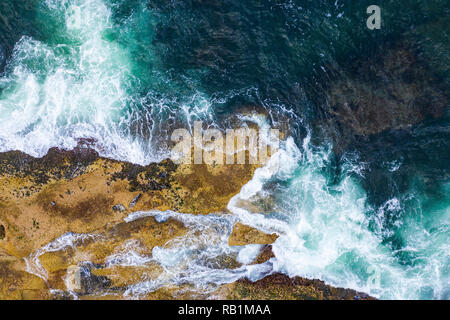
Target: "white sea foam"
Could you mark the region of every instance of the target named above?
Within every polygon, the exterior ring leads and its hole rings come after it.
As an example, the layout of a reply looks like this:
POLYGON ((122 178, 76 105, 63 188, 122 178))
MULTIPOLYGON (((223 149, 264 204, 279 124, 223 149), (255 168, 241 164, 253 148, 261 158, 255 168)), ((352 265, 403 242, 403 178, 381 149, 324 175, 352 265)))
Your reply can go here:
MULTIPOLYGON (((64 39, 63 43, 47 43, 25 36, 16 44, 5 73, 0 80, 0 151, 20 150, 37 157, 43 157, 51 147, 59 147, 65 149, 73 149, 81 139, 89 139, 96 150, 103 156, 140 164, 147 164, 168 157, 168 152, 156 145, 153 140, 154 128, 165 118, 161 116, 168 109, 173 113, 164 97, 154 100, 152 91, 144 97, 134 94, 140 82, 132 73, 133 58, 128 51, 119 44, 105 38, 105 34, 114 27, 109 6, 102 0, 47 0, 38 7, 42 19, 64 21, 65 25, 55 37, 64 39)), ((198 117, 211 116, 209 100, 197 92, 179 106, 180 114, 185 113, 187 122, 198 117)))
MULTIPOLYGON (((143 281, 127 287, 126 294, 130 299, 166 286, 179 286, 188 285, 193 291, 205 293, 212 292, 221 284, 230 283, 244 277, 254 281, 274 272, 281 272, 287 275, 321 279, 332 285, 356 289, 378 297, 390 299, 419 297, 423 290, 433 290, 436 298, 448 298, 448 276, 445 271, 448 260, 448 225, 436 223, 442 229, 432 234, 421 234, 423 226, 412 222, 407 225, 418 230, 408 230, 409 238, 404 238, 409 245, 401 250, 406 253, 413 253, 428 260, 416 267, 401 265, 395 255, 399 254, 382 244, 382 227, 370 232, 367 206, 364 190, 347 174, 339 183, 330 185, 321 170, 328 151, 296 149, 291 139, 280 149, 285 159, 274 168, 270 162, 255 174, 252 180, 229 203, 230 214, 195 215, 170 211, 143 211, 131 213, 124 221, 130 222, 151 216, 161 223, 173 218, 181 221, 188 229, 187 233, 164 244, 153 248, 151 256, 141 253, 141 243, 128 241, 105 261, 107 265, 142 266, 151 262, 158 263, 164 270, 156 279, 143 281), (229 247, 228 240, 234 224, 239 221, 269 233, 275 232, 280 236, 273 246, 275 257, 260 265, 248 265, 258 255, 261 245, 254 245, 229 247), (273 199, 277 204, 273 211, 266 213, 253 213, 258 200, 267 196, 270 187, 280 197, 273 199), (222 257, 231 257, 244 265, 230 269, 223 265, 222 257), (281 179, 284 184, 276 184, 281 179)), ((34 253, 27 260, 30 272, 45 277, 45 273, 38 259, 41 254, 50 250, 59 250, 84 239, 87 235, 67 234, 34 253)), ((378 215, 385 215, 384 211, 402 210, 401 199, 393 198, 378 209, 378 215)), ((385 217, 374 215, 377 220, 384 221, 385 217)), ((354 173, 354 166, 348 167, 354 173)), ((278 158, 274 155, 271 161, 278 158)))
POLYGON ((128 267, 126 266, 139 266, 144 265, 154 260, 153 258, 148 256, 141 252, 142 251, 142 247, 140 243, 134 240, 130 240, 125 242, 117 252, 107 257, 105 263, 106 267, 116 266, 116 265, 128 267))
MULTIPOLYGON (((366 166, 355 153, 344 156, 343 174, 337 183, 329 183, 323 169, 328 165, 330 154, 326 148, 316 149, 311 147, 309 134, 298 147, 293 138, 288 138, 264 167, 256 170, 254 176, 228 204, 231 215, 214 214, 198 216, 170 211, 135 212, 124 220, 128 222, 147 216, 154 216, 159 223, 169 218, 178 219, 190 228, 187 234, 153 250, 151 258, 142 253, 135 242, 129 242, 107 259, 107 265, 137 266, 152 262, 160 263, 165 272, 157 279, 136 284, 128 289, 127 294, 133 295, 152 291, 165 285, 191 284, 197 289, 212 290, 215 286, 245 277, 255 280, 274 271, 324 280, 333 285, 361 290, 382 298, 416 298, 422 295, 444 299, 450 298, 449 253, 449 207, 438 208, 432 222, 423 218, 419 199, 414 217, 406 213, 402 203, 414 201, 418 196, 412 192, 409 198, 392 198, 376 209, 367 206, 365 193, 353 175, 363 177, 366 166), (257 246, 228 247, 228 238, 233 226, 238 221, 268 233, 276 233, 280 236, 273 246, 275 258, 261 265, 247 266, 257 252, 257 246), (383 245, 382 239, 394 232, 384 226, 387 215, 402 215, 404 219, 396 221, 395 232, 401 232, 405 245, 396 251, 383 245), (218 268, 220 256, 232 256, 245 265, 237 269, 218 268), (397 257, 402 254, 414 257, 413 264, 402 264, 397 257), (270 209, 257 210, 259 201, 268 199, 271 203, 270 209)), ((21 150, 34 156, 42 156, 53 146, 71 149, 83 138, 93 139, 95 148, 104 156, 142 164, 160 160, 167 155, 154 152, 150 137, 143 138, 131 133, 134 123, 142 120, 142 101, 129 92, 139 82, 131 72, 133 57, 117 43, 105 39, 104 34, 113 27, 110 8, 101 0, 46 0, 39 13, 65 22, 64 36, 68 43, 44 43, 26 36, 17 43, 4 75, 0 80, 0 151, 21 150)), ((55 240, 26 258, 27 271, 46 279, 48 275, 38 259, 45 252, 62 250, 96 236, 69 233, 55 240)), ((183 115, 188 125, 199 118, 212 120, 211 101, 199 92, 179 105, 178 113, 183 115)), ((160 99, 151 103, 145 121, 152 125, 156 115, 170 109, 168 100, 160 99)), ((263 118, 243 116, 242 120, 255 122, 263 129, 269 127, 263 118)), ((393 173, 401 167, 402 161, 393 161, 385 165, 393 173)), ((153 97, 151 91, 144 99, 153 97)), ((146 128, 152 135, 153 128, 146 128)))
POLYGON ((256 259, 262 248, 262 245, 258 244, 250 244, 245 246, 244 246, 242 250, 240 250, 237 259, 237 261, 243 264, 248 264, 252 262, 256 259))
POLYGON ((50 147, 56 146, 68 149, 75 147, 79 138, 91 138, 98 142, 97 149, 109 156, 130 160, 139 163, 146 162, 146 158, 137 142, 120 132, 115 124, 119 122, 129 99, 126 92, 128 82, 132 77, 130 73, 130 58, 124 50, 114 43, 103 40, 102 33, 111 26, 110 11, 101 0, 48 1, 42 11, 50 10, 50 15, 61 16, 66 20, 66 31, 75 44, 71 45, 60 44, 51 46, 25 36, 16 44, 9 68, 12 72, 1 80, 7 89, 0 98, 0 151, 21 150, 35 156, 43 156, 50 147), (61 48, 71 52, 66 55, 57 54, 61 48))
POLYGON ((219 285, 233 282, 245 276, 255 281, 272 272, 271 262, 259 265, 245 266, 235 269, 230 269, 222 266, 221 257, 234 257, 243 264, 249 263, 259 252, 261 246, 241 246, 229 247, 228 238, 237 220, 234 216, 227 214, 194 215, 169 211, 149 211, 147 212, 136 212, 129 215, 124 221, 129 222, 149 216, 153 216, 159 222, 163 222, 170 218, 179 220, 188 228, 188 232, 184 236, 171 240, 162 247, 158 246, 152 249, 152 259, 164 268, 164 272, 156 279, 142 282, 129 287, 126 294, 130 296, 136 296, 154 291, 162 286, 179 285, 189 284, 193 290, 203 293, 211 292, 219 285))
POLYGON ((277 258, 271 259, 274 270, 293 276, 321 279, 332 285, 359 290, 380 298, 391 299, 417 299, 423 295, 438 298, 448 297, 448 275, 444 272, 449 261, 448 241, 442 239, 448 227, 448 213, 439 214, 442 231, 433 233, 434 240, 427 237, 424 226, 416 222, 415 217, 396 226, 408 225, 404 240, 411 245, 404 248, 405 253, 415 253, 424 262, 412 267, 403 265, 391 248, 383 245, 383 238, 389 236, 383 225, 387 220, 385 216, 387 211, 391 215, 402 210, 402 200, 395 198, 391 199, 375 211, 367 205, 365 192, 352 176, 356 174, 362 176, 367 166, 355 155, 346 155, 342 178, 338 184, 330 184, 323 170, 329 163, 329 150, 322 148, 311 149, 309 135, 303 141, 301 150, 297 147, 292 138, 287 139, 278 153, 274 155, 266 166, 255 171, 254 176, 230 202, 227 208, 232 212, 244 223, 268 233, 276 232, 280 237, 273 245, 273 252, 277 258), (264 213, 255 211, 255 206, 269 195, 274 205, 274 209, 264 213))
MULTIPOLYGON (((246 265, 255 259, 262 246, 258 245, 240 246, 228 246, 228 238, 237 219, 233 215, 221 214, 199 215, 185 214, 172 211, 133 212, 124 221, 129 222, 152 216, 161 224, 170 218, 180 220, 187 228, 187 234, 171 240, 162 246, 154 247, 151 255, 146 254, 145 246, 137 240, 131 239, 126 241, 116 248, 114 253, 105 258, 105 267, 119 266, 126 267, 146 266, 150 263, 158 263, 164 271, 155 279, 145 280, 144 274, 142 281, 128 287, 124 295, 131 298, 151 292, 165 286, 189 285, 195 291, 205 293, 214 291, 219 285, 233 282, 241 278, 246 277, 255 281, 272 272, 272 261, 259 265, 246 265), (230 268, 223 264, 228 258, 235 259, 244 265, 237 268, 230 268)), ((54 252, 71 248, 75 250, 86 241, 98 239, 106 239, 104 235, 67 233, 36 251, 26 258, 27 266, 27 271, 46 279, 48 275, 39 260, 40 256, 47 252, 54 252)), ((90 263, 83 260, 78 263, 90 263)), ((75 292, 69 292, 76 297, 75 292)), ((99 292, 95 294, 103 294, 99 292)))

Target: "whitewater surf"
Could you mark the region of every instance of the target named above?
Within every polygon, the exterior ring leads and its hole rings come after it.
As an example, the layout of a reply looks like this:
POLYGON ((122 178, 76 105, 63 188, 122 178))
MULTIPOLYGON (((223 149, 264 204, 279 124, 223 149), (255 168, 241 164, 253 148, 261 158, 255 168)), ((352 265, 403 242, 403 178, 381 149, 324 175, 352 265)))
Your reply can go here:
MULTIPOLYGON (((381 299, 450 299, 450 210, 448 68, 449 32, 445 27, 450 11, 447 1, 416 1, 400 5, 398 1, 383 2, 384 24, 373 30, 366 27, 368 1, 247 1, 229 0, 199 5, 194 1, 84 0, 8 0, 0 5, 0 152, 20 151, 41 159, 54 147, 66 150, 91 147, 103 157, 145 166, 170 157, 171 134, 180 127, 192 132, 195 121, 204 121, 204 130, 211 128, 225 131, 237 123, 267 131, 275 127, 284 133, 279 148, 228 203, 224 212, 211 212, 203 216, 175 210, 147 210, 132 212, 125 218, 125 223, 152 217, 159 223, 171 218, 184 224, 189 231, 164 245, 154 247, 149 254, 131 237, 106 258, 104 268, 145 268, 155 265, 162 270, 159 276, 129 285, 124 295, 133 298, 176 285, 188 285, 201 292, 212 292, 219 286, 245 278, 256 281, 275 273, 321 280, 330 285, 357 290, 381 299), (264 245, 230 246, 227 240, 237 222, 278 237, 272 245, 273 257, 261 264, 252 264, 264 245), (239 263, 238 268, 215 262, 226 257, 239 263)), ((101 236, 111 241, 115 236, 89 232, 64 234, 25 257, 27 271, 48 282, 48 274, 39 259, 44 253, 64 251, 101 236)), ((65 275, 66 286, 73 288, 73 273, 88 272, 95 264, 80 258, 87 265, 65 275)))

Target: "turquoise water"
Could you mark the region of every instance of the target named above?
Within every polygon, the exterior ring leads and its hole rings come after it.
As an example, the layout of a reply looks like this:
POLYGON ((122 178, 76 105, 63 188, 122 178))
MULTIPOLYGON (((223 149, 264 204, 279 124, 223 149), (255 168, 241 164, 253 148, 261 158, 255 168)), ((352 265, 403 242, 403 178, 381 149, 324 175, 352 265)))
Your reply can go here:
POLYGON ((373 32, 366 28, 366 9, 374 1, 348 1, 226 0, 220 1, 182 0, 4 0, 0 5, 0 151, 19 150, 41 157, 53 146, 69 149, 86 140, 104 156, 144 164, 166 157, 167 137, 175 127, 188 126, 197 118, 221 126, 242 106, 253 105, 262 106, 272 114, 274 123, 288 117, 292 123, 292 137, 282 150, 285 161, 280 168, 261 173, 239 196, 255 202, 262 197, 274 201, 267 216, 250 215, 231 204, 230 209, 247 222, 282 235, 273 247, 277 258, 274 269, 289 274, 323 279, 331 284, 363 290, 381 298, 450 299, 449 267, 450 259, 449 135, 448 108, 443 117, 407 128, 354 139, 338 154, 331 146, 337 142, 320 133, 316 122, 327 109, 315 97, 323 95, 335 70, 348 70, 352 61, 363 60, 399 39, 405 39, 418 48, 427 66, 447 89, 450 82, 449 33, 447 29, 450 14, 448 1, 382 1, 383 29, 373 32))
MULTIPOLYGON (((380 205, 375 205, 368 190, 364 189, 365 173, 371 166, 357 157, 348 155, 338 175, 330 174, 330 169, 335 167, 332 153, 326 148, 313 148, 307 142, 299 149, 291 140, 283 150, 279 164, 270 173, 257 171, 254 178, 231 203, 230 210, 239 216, 245 223, 268 232, 276 232, 281 235, 274 245, 274 250, 277 260, 274 264, 274 269, 292 276, 300 275, 312 278, 318 278, 335 285, 357 289, 383 299, 448 299, 449 289, 449 223, 450 215, 448 193, 448 180, 434 186, 434 192, 430 192, 423 184, 423 175, 413 175, 405 191, 391 194, 377 190, 377 196, 386 200, 380 205), (267 197, 268 193, 274 205, 262 215, 255 215, 252 205, 267 197)), ((402 170, 390 162, 387 171, 397 172, 402 170)), ((399 187, 391 180, 392 187, 399 187)))

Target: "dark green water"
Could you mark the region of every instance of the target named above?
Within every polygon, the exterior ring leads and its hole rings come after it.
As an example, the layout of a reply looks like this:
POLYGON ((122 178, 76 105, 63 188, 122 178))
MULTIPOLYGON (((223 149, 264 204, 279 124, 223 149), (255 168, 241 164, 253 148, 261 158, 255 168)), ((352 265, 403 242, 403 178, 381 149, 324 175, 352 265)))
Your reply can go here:
MULTIPOLYGON (((323 100, 333 83, 341 80, 358 82, 358 63, 366 64, 376 71, 386 49, 402 46, 413 52, 431 80, 415 89, 419 93, 434 85, 447 95, 450 82, 450 5, 448 1, 370 1, 172 0, 3 0, 0 4, 0 151, 18 149, 40 157, 51 147, 73 148, 81 138, 94 139, 94 147, 106 156, 143 164, 164 158, 167 134, 179 125, 188 125, 197 119, 222 124, 243 105, 262 106, 272 114, 274 122, 287 116, 292 123, 293 146, 286 145, 286 175, 273 174, 265 187, 276 201, 273 218, 291 226, 273 247, 279 263, 273 268, 290 274, 320 278, 336 285, 361 289, 383 298, 420 298, 450 299, 450 206, 449 157, 450 143, 448 100, 440 117, 426 117, 410 126, 361 135, 342 128, 345 124, 333 121, 332 108, 323 100), (382 29, 368 30, 366 7, 377 3, 382 9, 382 29), (367 282, 374 273, 379 274, 380 283, 373 289, 367 282), (342 146, 330 149, 330 144, 342 146)), ((381 93, 391 80, 381 79, 375 87, 381 93)), ((388 118, 400 116, 394 112, 388 118)))

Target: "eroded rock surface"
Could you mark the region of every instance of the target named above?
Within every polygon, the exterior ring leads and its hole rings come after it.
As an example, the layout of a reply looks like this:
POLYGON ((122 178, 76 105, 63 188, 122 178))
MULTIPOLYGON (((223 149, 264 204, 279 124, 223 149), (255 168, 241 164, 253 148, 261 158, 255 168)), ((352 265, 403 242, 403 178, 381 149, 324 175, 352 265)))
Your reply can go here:
POLYGON ((20 152, 11 152, 0 154, 0 226, 1 247, 13 256, 24 257, 50 241, 67 232, 88 233, 109 224, 116 223, 133 211, 148 210, 171 210, 188 213, 203 214, 224 210, 230 198, 238 193, 243 184, 250 180, 256 166, 248 165, 228 165, 218 166, 196 165, 195 169, 189 165, 176 165, 169 160, 144 166, 135 165, 99 157, 96 152, 89 149, 78 149, 71 151, 62 151, 52 148, 44 158, 36 159, 20 152), (132 207, 122 205, 133 203, 132 207))
POLYGON ((234 227, 232 232, 227 243, 231 246, 241 246, 249 244, 272 244, 279 236, 275 234, 267 234, 249 226, 240 223, 236 223, 234 227))
MULTIPOLYGON (((252 177, 257 165, 195 165, 176 165, 169 160, 158 163, 142 166, 106 159, 89 149, 79 148, 72 151, 51 150, 44 158, 37 159, 19 152, 7 152, 0 155, 0 299, 129 299, 202 299, 211 298, 248 299, 254 297, 243 292, 260 290, 262 283, 270 288, 267 292, 282 292, 281 298, 328 298, 332 296, 318 293, 315 282, 293 288, 287 279, 284 283, 268 280, 254 283, 244 280, 231 284, 216 285, 205 281, 205 289, 199 289, 188 279, 183 283, 174 282, 174 273, 182 278, 193 264, 221 272, 245 274, 245 265, 237 261, 238 248, 250 244, 265 244, 257 258, 251 264, 262 264, 274 257, 270 245, 278 238, 276 234, 269 235, 245 225, 217 216, 214 225, 202 226, 201 219, 197 227, 187 220, 170 217, 168 212, 178 212, 195 217, 216 212, 225 215, 228 202, 252 177), (186 260, 182 249, 179 260, 170 260, 179 246, 186 246, 193 257, 186 260), (159 219, 154 215, 145 215, 123 221, 134 212, 159 212, 159 219), (221 250, 211 256, 205 254, 211 245, 221 250), (303 294, 306 289, 311 295, 303 294), (161 218, 167 211, 167 218, 161 218)), ((254 298, 271 298, 271 294, 259 297, 255 292, 254 298)))
POLYGON ((247 279, 242 279, 235 282, 222 288, 218 291, 218 296, 223 299, 254 300, 372 300, 372 298, 366 294, 353 290, 341 288, 336 288, 326 285, 323 281, 317 280, 310 280, 298 277, 292 278, 282 274, 273 274, 253 283, 247 279))

